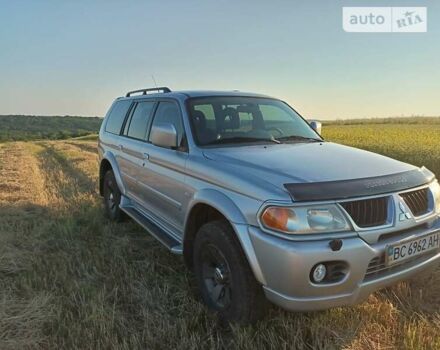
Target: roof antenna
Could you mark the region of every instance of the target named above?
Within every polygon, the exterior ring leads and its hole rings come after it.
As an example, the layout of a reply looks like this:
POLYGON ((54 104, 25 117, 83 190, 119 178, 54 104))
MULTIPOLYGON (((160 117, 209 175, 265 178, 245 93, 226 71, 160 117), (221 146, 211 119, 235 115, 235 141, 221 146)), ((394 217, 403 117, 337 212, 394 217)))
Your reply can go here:
POLYGON ((151 76, 153 81, 156 88, 158 88, 157 85, 156 81, 153 74, 151 76))

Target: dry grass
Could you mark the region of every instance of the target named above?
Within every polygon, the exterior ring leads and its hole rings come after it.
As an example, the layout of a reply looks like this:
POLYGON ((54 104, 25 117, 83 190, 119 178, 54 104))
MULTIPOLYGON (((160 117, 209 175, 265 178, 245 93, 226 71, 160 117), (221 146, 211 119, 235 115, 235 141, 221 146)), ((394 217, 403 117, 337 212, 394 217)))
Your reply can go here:
MULTIPOLYGON (((275 308, 271 310, 267 318, 255 326, 243 328, 222 328, 192 293, 192 275, 184 269, 181 259, 170 254, 134 223, 111 224, 103 217, 96 181, 97 167, 94 141, 71 140, 65 141, 0 144, 0 349, 44 348, 193 349, 219 348, 316 349, 388 349, 392 348, 427 349, 440 348, 440 294, 437 288, 440 282, 440 270, 375 294, 366 303, 350 308, 339 308, 323 312, 304 314, 287 313, 275 308)), ((352 130, 352 126, 328 127, 328 137, 359 145, 368 141, 370 147, 381 147, 382 153, 391 153, 421 162, 425 159, 429 168, 438 163, 440 149, 434 136, 424 152, 425 139, 433 137, 428 128, 423 136, 405 134, 407 147, 391 142, 373 142, 370 134, 359 136, 364 129, 352 130), (426 154, 426 150, 432 151, 434 155, 426 154)), ((384 137, 394 133, 383 131, 384 137)))

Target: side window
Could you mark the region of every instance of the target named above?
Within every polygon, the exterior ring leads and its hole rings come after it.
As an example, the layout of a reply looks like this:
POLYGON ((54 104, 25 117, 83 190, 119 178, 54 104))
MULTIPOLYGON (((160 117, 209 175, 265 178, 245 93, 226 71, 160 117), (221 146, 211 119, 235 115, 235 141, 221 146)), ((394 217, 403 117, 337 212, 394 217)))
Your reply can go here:
POLYGON ((106 122, 105 131, 115 134, 119 135, 121 128, 128 110, 132 102, 131 100, 125 100, 123 101, 117 101, 111 110, 106 122))
POLYGON ((180 113, 179 109, 177 104, 172 102, 160 102, 155 114, 152 126, 162 123, 172 123, 175 127, 177 131, 178 137, 178 145, 180 145, 184 134, 184 130, 180 113))
POLYGON ((139 102, 136 106, 129 123, 127 135, 129 137, 141 140, 145 140, 148 127, 151 115, 155 102, 153 101, 146 102, 139 102))

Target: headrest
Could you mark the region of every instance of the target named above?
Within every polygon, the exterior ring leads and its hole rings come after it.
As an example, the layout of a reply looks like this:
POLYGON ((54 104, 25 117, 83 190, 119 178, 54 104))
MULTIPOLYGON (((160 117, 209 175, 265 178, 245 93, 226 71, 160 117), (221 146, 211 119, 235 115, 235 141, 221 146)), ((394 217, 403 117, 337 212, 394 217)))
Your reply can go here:
POLYGON ((229 107, 226 108, 222 110, 222 128, 225 129, 239 129, 240 127, 240 120, 238 112, 235 108, 229 107))
POLYGON ((192 118, 197 129, 202 130, 206 128, 206 117, 202 111, 195 110, 192 114, 192 118))

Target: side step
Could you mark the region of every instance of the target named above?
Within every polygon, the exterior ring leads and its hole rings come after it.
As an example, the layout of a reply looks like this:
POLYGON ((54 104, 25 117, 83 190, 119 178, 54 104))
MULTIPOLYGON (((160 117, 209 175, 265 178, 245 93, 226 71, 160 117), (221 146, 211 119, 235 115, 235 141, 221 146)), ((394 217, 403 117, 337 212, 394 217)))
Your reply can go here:
POLYGON ((148 219, 137 210, 132 207, 125 207, 121 206, 121 208, 125 213, 139 224, 146 230, 154 237, 169 249, 172 253, 177 254, 183 254, 183 248, 181 243, 162 229, 148 219))

